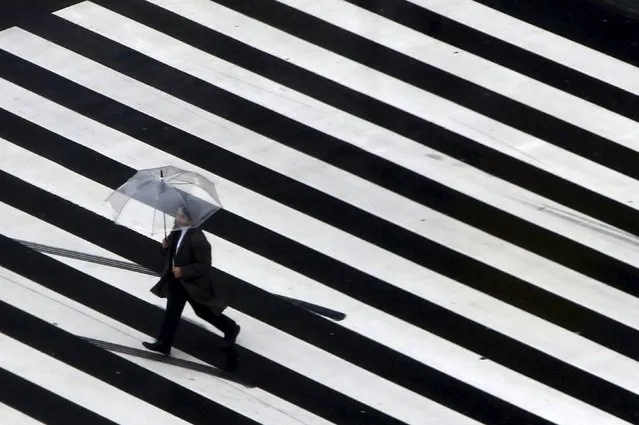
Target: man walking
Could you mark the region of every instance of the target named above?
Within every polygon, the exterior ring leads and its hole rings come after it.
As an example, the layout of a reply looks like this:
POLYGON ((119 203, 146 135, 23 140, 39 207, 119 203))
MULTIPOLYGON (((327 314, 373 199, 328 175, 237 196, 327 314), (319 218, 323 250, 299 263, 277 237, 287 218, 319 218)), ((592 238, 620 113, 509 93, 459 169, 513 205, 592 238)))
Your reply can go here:
POLYGON ((158 339, 154 343, 142 342, 147 349, 169 355, 184 306, 187 300, 197 315, 223 332, 226 346, 233 346, 241 328, 230 318, 222 314, 227 305, 214 286, 210 270, 211 262, 211 247, 202 230, 198 228, 191 227, 191 218, 188 211, 184 206, 177 210, 174 229, 162 243, 162 253, 165 257, 165 265, 163 273, 159 281, 150 291, 161 298, 167 298, 167 305, 163 322, 158 339))

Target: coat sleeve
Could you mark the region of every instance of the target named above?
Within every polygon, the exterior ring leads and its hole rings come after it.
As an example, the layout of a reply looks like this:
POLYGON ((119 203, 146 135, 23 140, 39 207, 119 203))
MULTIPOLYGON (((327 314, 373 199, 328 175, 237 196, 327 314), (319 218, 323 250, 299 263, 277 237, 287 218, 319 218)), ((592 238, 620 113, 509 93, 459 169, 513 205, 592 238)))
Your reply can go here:
POLYGON ((211 265, 211 246, 205 238, 196 238, 192 240, 192 249, 194 260, 192 263, 181 267, 183 279, 190 280, 204 276, 209 272, 211 265))
POLYGON ((163 248, 161 244, 160 242, 160 244, 161 254, 164 256, 168 255, 173 242, 174 234, 174 232, 172 232, 167 236, 168 246, 167 248, 163 248))

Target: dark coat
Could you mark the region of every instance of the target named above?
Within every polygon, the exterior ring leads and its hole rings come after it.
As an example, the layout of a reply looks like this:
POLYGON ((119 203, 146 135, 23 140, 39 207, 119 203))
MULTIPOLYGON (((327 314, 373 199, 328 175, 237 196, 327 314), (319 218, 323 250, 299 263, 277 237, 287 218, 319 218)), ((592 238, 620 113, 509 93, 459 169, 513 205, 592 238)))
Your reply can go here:
MULTIPOLYGON (((200 228, 190 228, 185 234, 175 258, 175 266, 182 269, 182 277, 178 281, 185 288, 191 299, 197 303, 209 306, 215 314, 221 314, 228 305, 219 289, 214 287, 211 266, 211 247, 204 234, 200 228)), ((165 258, 165 262, 161 278, 151 290, 152 293, 162 298, 167 298, 169 280, 175 279, 172 270, 173 252, 181 233, 180 229, 171 232, 168 238, 169 248, 162 248, 162 253, 165 258)))

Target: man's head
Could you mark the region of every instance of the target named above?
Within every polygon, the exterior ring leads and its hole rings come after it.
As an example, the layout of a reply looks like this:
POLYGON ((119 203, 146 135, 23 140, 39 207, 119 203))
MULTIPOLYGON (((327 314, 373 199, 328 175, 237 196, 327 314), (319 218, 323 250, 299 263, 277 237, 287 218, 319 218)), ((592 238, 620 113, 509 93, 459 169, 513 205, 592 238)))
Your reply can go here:
POLYGON ((175 220, 178 227, 186 227, 191 225, 192 221, 192 219, 186 207, 182 206, 182 207, 178 208, 175 220))

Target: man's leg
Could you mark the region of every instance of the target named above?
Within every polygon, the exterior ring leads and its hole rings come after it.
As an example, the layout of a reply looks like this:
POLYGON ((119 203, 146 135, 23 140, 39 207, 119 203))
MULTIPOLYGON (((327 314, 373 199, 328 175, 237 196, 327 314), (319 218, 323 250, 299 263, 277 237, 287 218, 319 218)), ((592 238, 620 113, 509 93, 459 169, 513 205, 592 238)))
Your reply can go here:
POLYGON ((233 320, 227 316, 213 313, 211 309, 205 305, 197 303, 190 299, 189 302, 197 316, 201 318, 214 326, 224 333, 224 340, 226 344, 230 345, 234 344, 241 327, 233 320))
POLYGON ((180 283, 175 280, 171 280, 169 284, 167 300, 167 305, 162 326, 161 329, 159 339, 170 347, 172 346, 175 333, 179 324, 180 318, 187 300, 186 292, 180 283))
POLYGON ((143 343, 144 346, 154 351, 158 351, 168 355, 172 346, 175 333, 177 329, 187 298, 186 293, 179 282, 172 280, 168 284, 167 305, 164 316, 163 322, 158 340, 154 343, 143 343))

